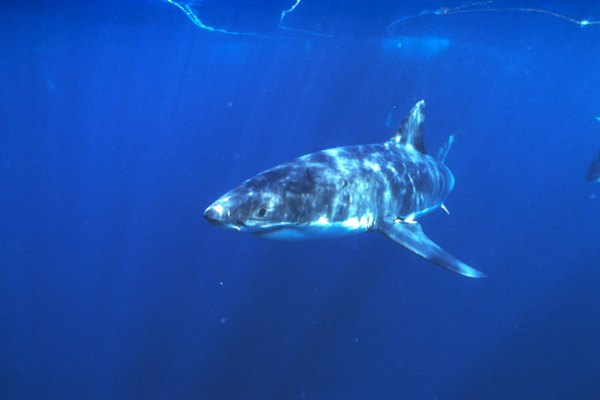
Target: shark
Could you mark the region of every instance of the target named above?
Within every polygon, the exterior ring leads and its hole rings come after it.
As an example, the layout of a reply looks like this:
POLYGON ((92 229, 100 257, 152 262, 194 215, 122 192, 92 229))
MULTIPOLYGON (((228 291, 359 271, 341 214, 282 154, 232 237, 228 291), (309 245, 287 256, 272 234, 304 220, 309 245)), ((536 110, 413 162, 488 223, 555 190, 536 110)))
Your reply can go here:
POLYGON ((600 183, 600 151, 599 149, 596 155, 592 161, 589 167, 586 176, 587 181, 598 182, 600 183))
POLYGON ((417 219, 440 208, 448 212, 443 202, 454 187, 455 178, 444 162, 453 141, 452 135, 434 157, 428 154, 424 145, 423 134, 425 100, 420 100, 411 110, 393 136, 383 143, 337 147, 305 155, 267 170, 245 181, 219 198, 204 211, 204 218, 210 223, 223 228, 273 239, 294 240, 338 236, 364 232, 379 232, 419 256, 439 266, 467 277, 481 278, 486 275, 454 257, 426 236, 417 219))

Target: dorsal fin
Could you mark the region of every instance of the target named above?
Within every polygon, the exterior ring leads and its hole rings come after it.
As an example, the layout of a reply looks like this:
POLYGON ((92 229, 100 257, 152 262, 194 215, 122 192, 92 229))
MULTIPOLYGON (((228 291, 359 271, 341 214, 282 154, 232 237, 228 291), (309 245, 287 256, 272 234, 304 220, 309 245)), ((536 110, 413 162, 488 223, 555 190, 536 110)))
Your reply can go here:
POLYGON ((423 140, 423 126, 425 118, 424 113, 425 101, 420 99, 405 118, 402 124, 394 136, 391 141, 409 148, 412 148, 426 155, 426 151, 423 140))

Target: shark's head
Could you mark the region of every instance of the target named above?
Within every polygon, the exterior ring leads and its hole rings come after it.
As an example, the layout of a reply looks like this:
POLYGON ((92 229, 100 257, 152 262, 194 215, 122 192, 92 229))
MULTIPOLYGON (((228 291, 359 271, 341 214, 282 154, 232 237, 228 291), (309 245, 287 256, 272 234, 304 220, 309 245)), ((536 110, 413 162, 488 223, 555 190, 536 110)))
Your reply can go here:
POLYGON ((281 230, 294 230, 307 226, 314 218, 314 212, 321 203, 320 199, 326 194, 327 190, 317 189, 315 179, 308 168, 303 168, 289 164, 285 164, 255 176, 224 195, 206 209, 204 213, 205 219, 213 224, 224 228, 261 235, 275 237, 274 233, 281 230))
POLYGON ((276 228, 277 226, 281 225, 281 221, 279 217, 281 205, 280 196, 273 192, 256 192, 249 189, 247 183, 234 189, 221 197, 205 210, 204 217, 207 221, 214 225, 243 232, 258 233, 276 228))

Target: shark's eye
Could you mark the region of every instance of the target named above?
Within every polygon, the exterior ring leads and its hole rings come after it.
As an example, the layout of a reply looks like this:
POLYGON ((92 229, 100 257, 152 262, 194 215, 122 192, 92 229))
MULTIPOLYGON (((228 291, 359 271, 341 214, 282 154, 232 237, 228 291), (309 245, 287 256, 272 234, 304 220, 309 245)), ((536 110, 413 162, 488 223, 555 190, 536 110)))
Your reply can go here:
POLYGON ((257 214, 259 217, 263 217, 267 214, 267 210, 264 208, 260 208, 257 213, 257 214))

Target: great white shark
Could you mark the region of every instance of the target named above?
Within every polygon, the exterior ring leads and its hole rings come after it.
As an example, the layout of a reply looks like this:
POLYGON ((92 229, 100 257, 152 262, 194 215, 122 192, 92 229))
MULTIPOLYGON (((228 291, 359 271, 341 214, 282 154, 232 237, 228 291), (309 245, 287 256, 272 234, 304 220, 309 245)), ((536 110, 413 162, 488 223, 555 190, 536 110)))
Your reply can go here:
POLYGON ((589 167, 586 176, 587 181, 598 182, 600 183, 600 151, 599 149, 596 155, 592 161, 589 167))
POLYGON ((423 138, 423 130, 425 101, 421 100, 414 106, 392 138, 384 143, 333 148, 306 155, 258 174, 222 196, 205 210, 204 217, 211 223, 221 227, 275 239, 300 239, 378 231, 409 250, 435 264, 468 277, 479 278, 485 275, 449 254, 425 235, 417 219, 422 216, 444 206, 444 201, 454 186, 454 177, 444 162, 453 140, 452 135, 435 158, 426 153, 423 138))

